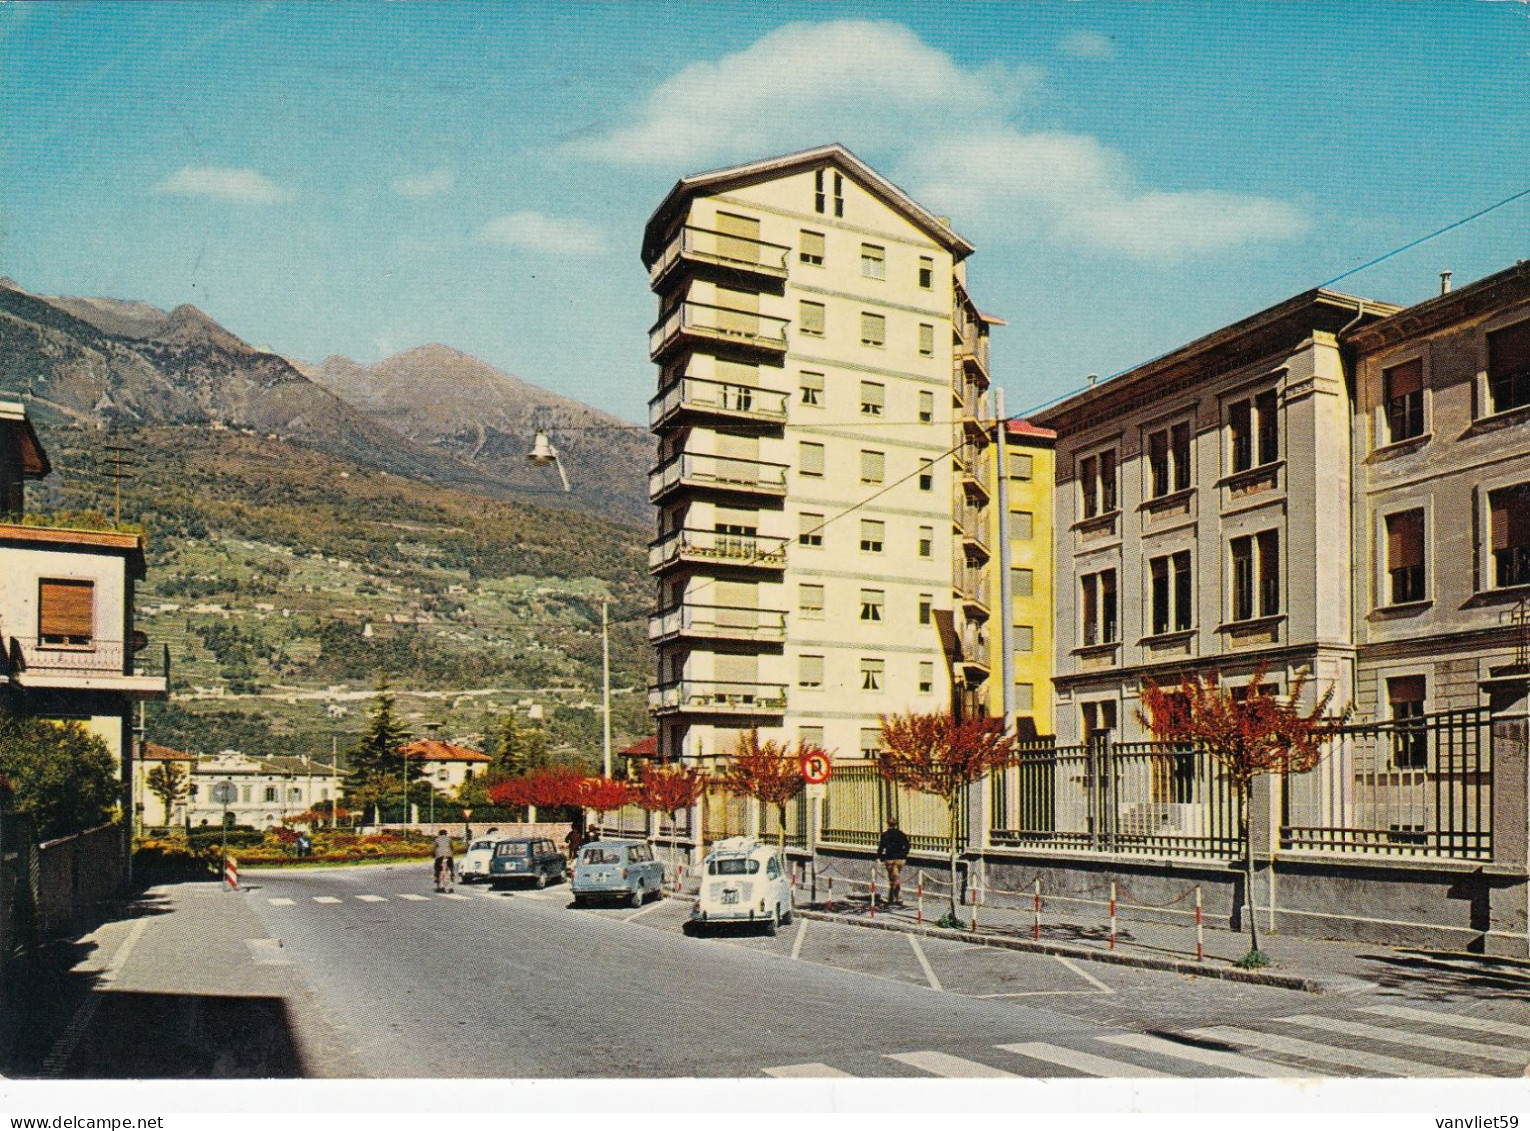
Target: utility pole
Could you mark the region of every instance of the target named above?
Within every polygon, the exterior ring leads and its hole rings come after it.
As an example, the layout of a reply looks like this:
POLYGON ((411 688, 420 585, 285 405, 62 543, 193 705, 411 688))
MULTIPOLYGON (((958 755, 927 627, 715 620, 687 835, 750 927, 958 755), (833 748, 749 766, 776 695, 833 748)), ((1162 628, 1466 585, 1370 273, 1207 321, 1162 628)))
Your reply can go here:
POLYGON ((1012 555, 1010 528, 1007 425, 1003 387, 995 387, 997 459, 998 546, 1000 570, 1000 600, 1002 611, 1000 618, 1002 698, 1005 733, 1015 727, 1015 678, 1013 640, 1012 579, 1011 575, 1012 555))
POLYGON ((121 483, 124 479, 131 478, 133 465, 130 458, 131 448, 119 445, 108 444, 102 446, 108 454, 102 458, 107 465, 105 474, 114 481, 114 525, 121 526, 121 483))
POLYGON ((603 776, 607 779, 612 778, 612 752, 611 729, 609 633, 608 602, 602 602, 603 685, 603 776))

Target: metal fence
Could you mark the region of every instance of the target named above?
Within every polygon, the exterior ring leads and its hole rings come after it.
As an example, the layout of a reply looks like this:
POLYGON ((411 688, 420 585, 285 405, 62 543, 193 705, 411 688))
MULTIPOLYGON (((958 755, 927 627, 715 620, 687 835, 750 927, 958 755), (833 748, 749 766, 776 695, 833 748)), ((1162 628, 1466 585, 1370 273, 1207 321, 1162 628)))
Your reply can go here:
MULTIPOLYGON (((875 847, 888 817, 896 816, 914 851, 946 852, 950 837, 946 805, 941 798, 893 786, 881 778, 874 763, 837 763, 826 787, 822 836, 824 843, 855 847, 875 847)), ((957 841, 963 845, 967 837, 967 805, 959 802, 957 841)))
POLYGON ((1484 860, 1492 858, 1492 726, 1489 708, 1473 708, 1343 728, 1317 767, 1304 775, 1290 775, 1284 782, 1280 839, 1282 849, 1378 856, 1418 856, 1484 860))

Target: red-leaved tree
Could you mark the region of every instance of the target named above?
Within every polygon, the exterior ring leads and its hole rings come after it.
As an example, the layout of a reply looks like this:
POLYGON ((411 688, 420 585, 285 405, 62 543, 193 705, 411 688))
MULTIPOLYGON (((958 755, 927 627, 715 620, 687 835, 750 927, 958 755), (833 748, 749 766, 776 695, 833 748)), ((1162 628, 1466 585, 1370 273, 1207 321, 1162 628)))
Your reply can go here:
POLYGON ((494 804, 505 807, 560 807, 579 806, 584 777, 575 770, 565 767, 553 767, 526 774, 501 779, 488 787, 488 796, 494 804))
POLYGON ((582 782, 579 797, 581 807, 595 812, 598 823, 603 824, 607 812, 620 809, 636 798, 636 790, 631 782, 600 777, 586 777, 582 782))
POLYGON ((949 713, 908 713, 881 717, 882 748, 876 762, 882 779, 927 795, 939 796, 946 804, 948 817, 948 859, 950 890, 949 922, 957 922, 957 870, 959 817, 969 786, 991 773, 1005 768, 1014 761, 1014 737, 1006 734, 1001 720, 987 717, 956 718, 949 713))
POLYGON ((778 821, 778 845, 783 851, 786 831, 786 807, 804 788, 801 764, 804 756, 827 753, 820 747, 800 739, 796 746, 769 740, 761 742, 757 728, 739 736, 728 765, 718 780, 725 790, 737 796, 754 798, 762 804, 776 806, 778 821))
POLYGON ((1205 753, 1216 762, 1238 798, 1251 950, 1242 962, 1247 966, 1265 965, 1268 961, 1259 949, 1255 900, 1251 813, 1252 783, 1260 775, 1302 773, 1312 770, 1324 755, 1328 741, 1347 718, 1350 709, 1330 713, 1334 690, 1331 686, 1308 710, 1299 705, 1310 676, 1305 668, 1297 673, 1286 696, 1279 696, 1264 681, 1268 669, 1261 663, 1246 688, 1233 689, 1221 686, 1215 673, 1205 676, 1187 674, 1177 688, 1165 688, 1150 680, 1144 682, 1137 719, 1161 741, 1183 743, 1205 753))
POLYGON ((677 811, 693 806, 707 788, 708 776, 695 766, 644 764, 640 770, 636 786, 636 801, 647 813, 670 813, 672 824, 677 811))

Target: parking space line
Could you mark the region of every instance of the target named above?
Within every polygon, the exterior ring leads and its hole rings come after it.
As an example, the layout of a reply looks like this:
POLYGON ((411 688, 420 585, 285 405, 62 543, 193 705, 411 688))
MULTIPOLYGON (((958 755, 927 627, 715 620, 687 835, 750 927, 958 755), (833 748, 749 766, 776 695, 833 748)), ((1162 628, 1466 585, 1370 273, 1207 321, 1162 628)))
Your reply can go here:
POLYGON ((623 917, 623 922, 630 922, 642 916, 646 915, 667 905, 667 900, 661 898, 655 900, 647 906, 635 911, 631 914, 623 917))
POLYGON ((799 918, 798 923, 798 930, 795 938, 790 956, 792 960, 798 960, 802 949, 803 943, 808 927, 808 920, 799 918))
POLYGON ((1096 987, 1098 991, 1107 994, 1115 994, 1114 989, 1096 977, 1080 967, 1072 960, 1062 955, 1054 955, 1058 962, 1096 987))
POLYGON ((905 936, 908 940, 931 988, 937 992, 944 992, 944 988, 927 958, 917 936, 912 933, 905 936))
POLYGON ((766 1075, 777 1078, 849 1078, 851 1074, 819 1062, 774 1067, 761 1070, 766 1075))

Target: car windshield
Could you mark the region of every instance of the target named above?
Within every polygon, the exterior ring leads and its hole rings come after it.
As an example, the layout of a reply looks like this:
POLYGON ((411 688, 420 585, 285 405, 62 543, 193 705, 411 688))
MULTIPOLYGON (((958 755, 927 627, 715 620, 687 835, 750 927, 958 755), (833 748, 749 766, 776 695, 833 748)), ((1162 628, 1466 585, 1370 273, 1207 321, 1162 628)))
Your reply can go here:
POLYGON ((470 851, 492 851, 495 846, 495 842, 486 840, 472 843, 470 851))
POLYGON ((616 864, 621 863, 619 850, 598 848, 586 849, 583 855, 583 862, 590 865, 603 864, 616 864))
POLYGON ((500 856, 507 856, 528 857, 532 855, 532 844, 525 842, 512 842, 502 842, 497 845, 495 855, 500 856))
POLYGON ((756 860, 744 858, 713 859, 708 864, 708 873, 712 875, 736 875, 753 874, 759 872, 759 864, 756 860))

